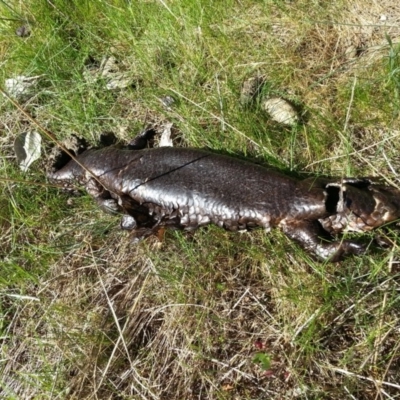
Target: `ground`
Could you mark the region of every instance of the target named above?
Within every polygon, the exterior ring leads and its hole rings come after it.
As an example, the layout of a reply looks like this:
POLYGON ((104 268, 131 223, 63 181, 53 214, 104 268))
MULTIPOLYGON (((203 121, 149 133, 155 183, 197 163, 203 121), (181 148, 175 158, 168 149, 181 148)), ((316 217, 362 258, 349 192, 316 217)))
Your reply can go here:
POLYGON ((267 235, 260 230, 236 235, 211 226, 191 234, 168 230, 161 243, 154 237, 132 246, 127 233, 119 230, 119 217, 102 213, 87 195, 70 196, 49 184, 44 173, 54 145, 76 134, 95 146, 103 133, 112 132, 124 143, 150 125, 159 131, 172 122, 174 146, 206 147, 252 158, 297 175, 375 176, 393 185, 399 186, 400 86, 400 7, 394 0, 317 2, 313 1, 248 0, 216 2, 211 0, 71 1, 0 1, 0 87, 5 90, 7 80, 18 76, 37 77, 26 92, 0 98, 0 266, 0 395, 10 399, 400 399, 400 261, 398 228, 393 224, 361 238, 372 247, 368 254, 332 264, 315 261, 277 230, 267 235), (35 130, 42 136, 42 155, 26 172, 20 171, 12 144, 20 133, 35 130), (293 123, 284 124, 265 111, 264 102, 272 98, 283 99, 296 114, 293 123), (385 239, 388 249, 373 249, 375 235, 385 239), (251 81, 261 82, 254 94, 243 93, 251 81))

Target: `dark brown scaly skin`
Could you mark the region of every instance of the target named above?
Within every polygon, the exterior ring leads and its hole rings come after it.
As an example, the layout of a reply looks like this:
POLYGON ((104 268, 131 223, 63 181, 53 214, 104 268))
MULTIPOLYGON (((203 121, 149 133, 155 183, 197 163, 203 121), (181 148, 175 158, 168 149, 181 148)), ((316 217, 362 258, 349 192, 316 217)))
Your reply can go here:
POLYGON ((365 232, 400 217, 400 191, 389 186, 377 185, 366 179, 314 179, 298 180, 254 163, 197 149, 177 148, 160 148, 136 150, 109 148, 89 150, 79 155, 78 159, 90 172, 84 170, 74 161, 70 161, 64 168, 48 175, 51 181, 64 184, 68 188, 78 183, 83 185, 104 211, 123 213, 121 228, 132 230, 134 239, 138 240, 157 232, 160 227, 167 226, 189 230, 211 223, 229 230, 239 230, 260 227, 267 231, 272 227, 280 227, 286 235, 296 241, 307 250, 323 260, 336 261, 342 256, 348 254, 362 254, 366 247, 351 240, 340 240, 322 241, 319 236, 326 234, 334 235, 347 231, 365 232))

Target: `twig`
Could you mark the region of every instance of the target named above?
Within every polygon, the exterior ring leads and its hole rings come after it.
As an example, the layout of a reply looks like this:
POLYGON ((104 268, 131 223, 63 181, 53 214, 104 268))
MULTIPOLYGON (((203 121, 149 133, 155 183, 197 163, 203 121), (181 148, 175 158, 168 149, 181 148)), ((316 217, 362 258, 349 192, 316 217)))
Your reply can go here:
MULTIPOLYGON (((359 379, 364 380, 371 382, 375 384, 383 385, 391 387, 398 389, 400 389, 400 385, 389 382, 388 382, 367 377, 351 372, 344 369, 333 367, 324 367, 338 373, 348 376, 355 377, 359 379)), ((400 346, 400 341, 399 344, 400 346)))
POLYGON ((393 167, 390 162, 386 155, 385 151, 382 151, 382 154, 386 161, 390 169, 396 177, 397 175, 398 177, 398 174, 393 167))
POLYGON ((222 366, 226 368, 228 368, 237 373, 241 376, 254 382, 255 378, 255 377, 243 372, 237 368, 230 366, 230 365, 220 361, 216 359, 210 359, 210 361, 217 364, 222 366))
POLYGON ((348 107, 347 109, 345 122, 343 130, 345 133, 347 130, 350 117, 351 108, 354 100, 354 94, 357 81, 357 79, 355 76, 351 92, 351 94, 348 107))
POLYGON ((300 327, 296 330, 291 340, 292 345, 293 344, 295 339, 306 326, 312 321, 313 321, 319 312, 320 310, 320 308, 318 308, 300 327))
POLYGON ((178 22, 180 22, 178 18, 172 11, 168 6, 163 0, 159 0, 160 2, 167 10, 176 20, 178 22))
POLYGON ((225 131, 225 125, 224 116, 223 105, 221 95, 219 81, 218 76, 216 73, 216 78, 217 90, 219 99, 219 103, 221 116, 221 130, 224 131, 225 131))
POLYGON ((250 288, 246 288, 246 289, 240 297, 229 311, 227 314, 228 317, 233 311, 246 295, 249 292, 250 288))
POLYGON ((0 177, 0 182, 20 183, 26 185, 40 186, 47 187, 51 187, 62 188, 65 186, 61 184, 53 184, 38 182, 30 181, 26 180, 22 180, 10 178, 6 178, 0 177))

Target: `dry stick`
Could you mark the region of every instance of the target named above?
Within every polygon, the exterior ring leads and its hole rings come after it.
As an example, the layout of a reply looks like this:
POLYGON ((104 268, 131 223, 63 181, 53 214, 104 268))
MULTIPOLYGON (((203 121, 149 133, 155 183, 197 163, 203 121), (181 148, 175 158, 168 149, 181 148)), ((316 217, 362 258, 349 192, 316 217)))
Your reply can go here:
POLYGON ((57 140, 54 134, 45 128, 38 122, 26 111, 22 108, 20 104, 16 101, 0 86, 0 92, 31 122, 41 131, 53 142, 55 143, 77 163, 81 167, 91 175, 101 186, 106 188, 99 180, 92 171, 91 171, 78 161, 76 157, 63 145, 57 140))
POLYGON ((221 130, 224 131, 225 131, 225 124, 224 117, 223 104, 220 89, 218 74, 216 74, 215 79, 216 77, 217 90, 219 99, 219 103, 221 116, 221 130))
MULTIPOLYGON (((363 376, 341 368, 332 367, 328 366, 324 368, 326 368, 332 371, 348 376, 355 377, 361 380, 365 380, 373 383, 387 386, 392 387, 398 389, 400 389, 400 385, 398 384, 393 383, 375 379, 368 377, 363 376)), ((396 349, 397 350, 399 346, 397 346, 396 349)), ((400 341, 399 344, 400 346, 400 341)))
POLYGON ((350 100, 349 101, 349 105, 346 114, 345 124, 344 125, 343 132, 346 132, 348 127, 348 125, 350 118, 351 109, 354 99, 355 88, 357 83, 357 77, 354 77, 354 80, 351 92, 350 100))
MULTIPOLYGON (((214 358, 211 358, 210 361, 217 364, 230 369, 231 371, 235 371, 239 375, 249 380, 254 382, 255 378, 255 377, 245 372, 244 372, 237 368, 233 367, 226 363, 220 361, 214 358)), ((265 391, 265 389, 261 389, 260 387, 261 390, 265 391)))
POLYGON ((321 309, 322 308, 318 308, 300 327, 296 330, 291 340, 291 344, 294 345, 294 342, 296 338, 306 326, 312 322, 317 316, 321 309))
POLYGON ((0 177, 0 181, 3 182, 19 183, 31 185, 35 185, 39 186, 50 187, 62 188, 65 187, 61 184, 53 184, 38 182, 22 180, 10 178, 6 178, 0 177))
POLYGON ((382 149, 382 154, 389 167, 393 174, 397 177, 399 175, 393 167, 390 162, 387 156, 385 151, 383 150, 382 149))
MULTIPOLYGON (((249 290, 249 295, 257 304, 269 317, 276 325, 278 325, 277 321, 271 314, 264 305, 262 305, 256 296, 250 291, 249 290)), ((280 331, 274 327, 270 326, 277 334, 280 331)), ((236 305, 235 306, 236 308, 236 305)))
MULTIPOLYGON (((348 128, 348 124, 350 119, 351 108, 354 101, 354 95, 357 82, 357 77, 354 77, 354 82, 353 82, 349 104, 346 114, 345 125, 344 123, 343 133, 340 133, 340 136, 344 139, 349 143, 349 135, 343 136, 345 135, 348 128)), ((368 165, 372 168, 390 185, 397 187, 396 184, 379 172, 370 162, 356 152, 356 156, 360 157, 363 161, 368 163, 368 165)), ((347 155, 348 157, 353 153, 348 153, 347 155)), ((385 158, 387 161, 386 157, 385 158)))
POLYGON ((172 11, 168 6, 163 0, 159 0, 160 2, 167 10, 176 20, 178 22, 180 22, 178 18, 172 11))
MULTIPOLYGON (((351 109, 354 99, 355 88, 357 83, 357 79, 358 78, 354 77, 354 81, 352 87, 349 103, 346 114, 345 123, 343 129, 343 134, 340 135, 345 138, 346 144, 346 148, 347 152, 350 145, 350 134, 347 133, 349 120, 350 120, 351 110, 351 109)), ((341 189, 341 197, 343 196, 342 191, 341 189)), ((347 156, 349 162, 349 155, 348 157, 347 156)))
POLYGON ((357 400, 349 391, 347 387, 345 385, 344 388, 346 392, 347 392, 350 397, 354 400, 357 400))
MULTIPOLYGON (((393 353, 384 372, 381 383, 382 383, 384 384, 383 380, 387 374, 391 365, 393 362, 394 358, 397 354, 397 352, 400 346, 400 342, 399 340, 396 346, 392 352, 393 353)), ((400 386, 397 387, 400 389, 400 386)))
MULTIPOLYGON (((366 294, 356 301, 350 306, 346 309, 338 316, 333 320, 331 324, 339 320, 342 316, 350 311, 359 304, 363 301, 368 297, 385 285, 389 282, 395 278, 391 277, 372 289, 371 291, 370 291, 366 294)), ((329 323, 328 327, 330 325, 329 323)))
POLYGON ((387 398, 391 400, 394 400, 394 398, 387 393, 384 389, 381 389, 381 391, 386 397, 387 398))
POLYGON ((250 290, 249 286, 243 293, 233 306, 232 308, 231 306, 231 308, 227 314, 228 317, 234 310, 237 306, 247 294, 250 290))
POLYGON ((24 295, 13 294, 9 293, 4 293, 4 295, 9 297, 18 299, 19 300, 20 300, 39 301, 40 303, 40 299, 36 297, 24 295))

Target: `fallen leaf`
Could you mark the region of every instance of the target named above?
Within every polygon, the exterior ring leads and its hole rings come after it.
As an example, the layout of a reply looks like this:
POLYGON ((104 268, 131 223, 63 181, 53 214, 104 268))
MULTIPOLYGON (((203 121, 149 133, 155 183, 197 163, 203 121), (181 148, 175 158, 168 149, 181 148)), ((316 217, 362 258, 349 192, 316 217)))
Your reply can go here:
POLYGON ((159 147, 173 147, 173 143, 171 137, 171 129, 173 125, 173 123, 166 123, 162 132, 159 144, 159 147))
POLYGON ((120 72, 120 69, 118 65, 118 62, 114 56, 107 57, 109 58, 104 57, 101 63, 100 68, 100 72, 101 76, 107 80, 106 87, 109 90, 113 90, 126 88, 132 84, 132 79, 130 75, 126 73, 120 72))
POLYGON ((10 78, 5 80, 5 88, 9 95, 19 100, 28 97, 32 96, 34 93, 34 89, 37 85, 39 80, 42 76, 42 75, 30 77, 19 75, 14 78, 10 78))
POLYGON ((40 158, 41 154, 41 135, 36 131, 29 131, 21 134, 17 136, 14 142, 14 150, 21 169, 22 171, 26 172, 31 164, 36 160, 40 158))

